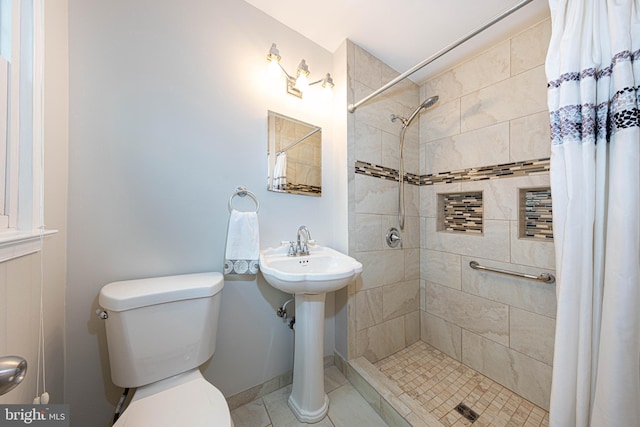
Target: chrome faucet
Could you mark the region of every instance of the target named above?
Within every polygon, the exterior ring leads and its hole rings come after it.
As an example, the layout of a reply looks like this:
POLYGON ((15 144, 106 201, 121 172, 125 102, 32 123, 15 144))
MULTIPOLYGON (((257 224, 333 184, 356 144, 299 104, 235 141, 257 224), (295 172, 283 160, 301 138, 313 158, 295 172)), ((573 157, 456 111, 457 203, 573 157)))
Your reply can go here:
POLYGON ((296 253, 299 255, 309 255, 308 245, 311 238, 309 230, 306 226, 303 225, 298 228, 297 235, 297 242, 296 253), (300 239, 302 235, 304 239, 300 239))

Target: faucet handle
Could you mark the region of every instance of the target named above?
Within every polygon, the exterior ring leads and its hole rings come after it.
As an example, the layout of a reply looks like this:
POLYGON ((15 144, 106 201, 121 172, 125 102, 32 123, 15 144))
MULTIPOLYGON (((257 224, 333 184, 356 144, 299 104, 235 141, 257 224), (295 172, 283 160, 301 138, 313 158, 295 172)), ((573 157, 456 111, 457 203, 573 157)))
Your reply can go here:
POLYGON ((287 256, 296 256, 298 251, 297 252, 296 243, 293 241, 282 241, 281 244, 285 245, 289 245, 287 256))

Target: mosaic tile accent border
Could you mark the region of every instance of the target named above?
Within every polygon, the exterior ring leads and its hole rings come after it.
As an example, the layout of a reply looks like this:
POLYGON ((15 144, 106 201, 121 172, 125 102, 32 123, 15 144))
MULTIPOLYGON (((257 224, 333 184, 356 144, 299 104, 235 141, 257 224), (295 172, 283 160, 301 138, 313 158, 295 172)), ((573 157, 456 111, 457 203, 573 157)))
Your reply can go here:
POLYGON ((552 211, 552 201, 550 188, 537 188, 535 189, 520 189, 520 238, 527 238, 546 239, 553 240, 552 211))
POLYGON ((288 183, 286 189, 287 192, 301 193, 306 194, 317 195, 321 195, 321 187, 317 186, 302 184, 288 183))
MULTIPOLYGON (((398 182, 399 171, 395 169, 360 161, 355 161, 355 173, 357 173, 398 182)), ((405 173, 404 180, 406 182, 415 185, 420 185, 421 176, 409 173, 405 173)))
POLYGON ((420 177, 420 185, 429 185, 439 183, 448 183, 468 181, 475 181, 500 178, 523 176, 539 173, 549 172, 550 158, 524 161, 465 169, 463 170, 424 175, 420 177))
MULTIPOLYGON (((431 185, 439 183, 450 183, 470 181, 474 181, 531 175, 535 174, 548 172, 550 165, 550 158, 544 158, 525 161, 471 168, 461 170, 444 172, 436 174, 419 175, 411 174, 405 174, 405 182, 416 185, 431 185)), ((398 181, 398 170, 365 162, 355 161, 355 173, 367 175, 374 177, 396 181, 398 181)))
POLYGON ((475 192, 473 193, 451 193, 438 195, 438 206, 441 213, 437 231, 461 232, 464 233, 482 234, 483 230, 483 203, 482 192, 475 192))

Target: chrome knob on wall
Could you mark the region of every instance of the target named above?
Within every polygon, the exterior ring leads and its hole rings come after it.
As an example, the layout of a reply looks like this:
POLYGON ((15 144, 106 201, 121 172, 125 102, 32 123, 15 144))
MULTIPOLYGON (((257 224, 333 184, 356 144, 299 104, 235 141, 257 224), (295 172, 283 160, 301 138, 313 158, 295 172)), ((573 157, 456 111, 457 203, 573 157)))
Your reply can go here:
POLYGON ((388 246, 392 248, 394 248, 398 246, 398 245, 402 243, 402 238, 400 235, 400 233, 397 228, 393 227, 388 230, 388 231, 386 235, 386 241, 388 246))
POLYGON ((0 357, 0 395, 6 394, 22 382, 27 372, 27 364, 26 360, 18 356, 6 356, 4 357, 0 357))

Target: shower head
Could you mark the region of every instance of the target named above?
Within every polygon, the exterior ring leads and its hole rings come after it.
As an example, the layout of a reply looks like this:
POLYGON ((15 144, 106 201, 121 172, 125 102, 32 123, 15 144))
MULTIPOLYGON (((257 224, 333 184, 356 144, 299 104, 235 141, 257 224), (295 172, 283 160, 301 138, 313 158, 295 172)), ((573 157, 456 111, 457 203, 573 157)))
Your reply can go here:
POLYGON ((439 96, 435 95, 426 99, 421 105, 420 107, 423 108, 429 108, 439 100, 439 96))
POLYGON ((439 97, 439 96, 436 95, 428 98, 417 107, 416 109, 406 121, 405 126, 408 126, 416 116, 422 109, 425 109, 430 107, 438 101, 439 97))
POLYGON ((400 179, 398 180, 400 188, 399 189, 399 209, 398 216, 400 229, 404 231, 405 215, 404 192, 404 184, 405 182, 403 150, 404 140, 406 129, 421 110, 430 107, 438 101, 439 97, 437 96, 432 96, 423 101, 415 110, 408 119, 403 117, 392 114, 391 119, 392 123, 397 119, 401 119, 403 126, 400 132, 400 162, 399 175, 400 179))
POLYGON ((408 119, 404 117, 398 115, 392 114, 389 119, 394 122, 398 119, 403 123, 403 129, 409 126, 409 125, 420 111, 430 107, 438 101, 439 97, 437 95, 428 98, 419 105, 414 112, 410 115, 408 119))

